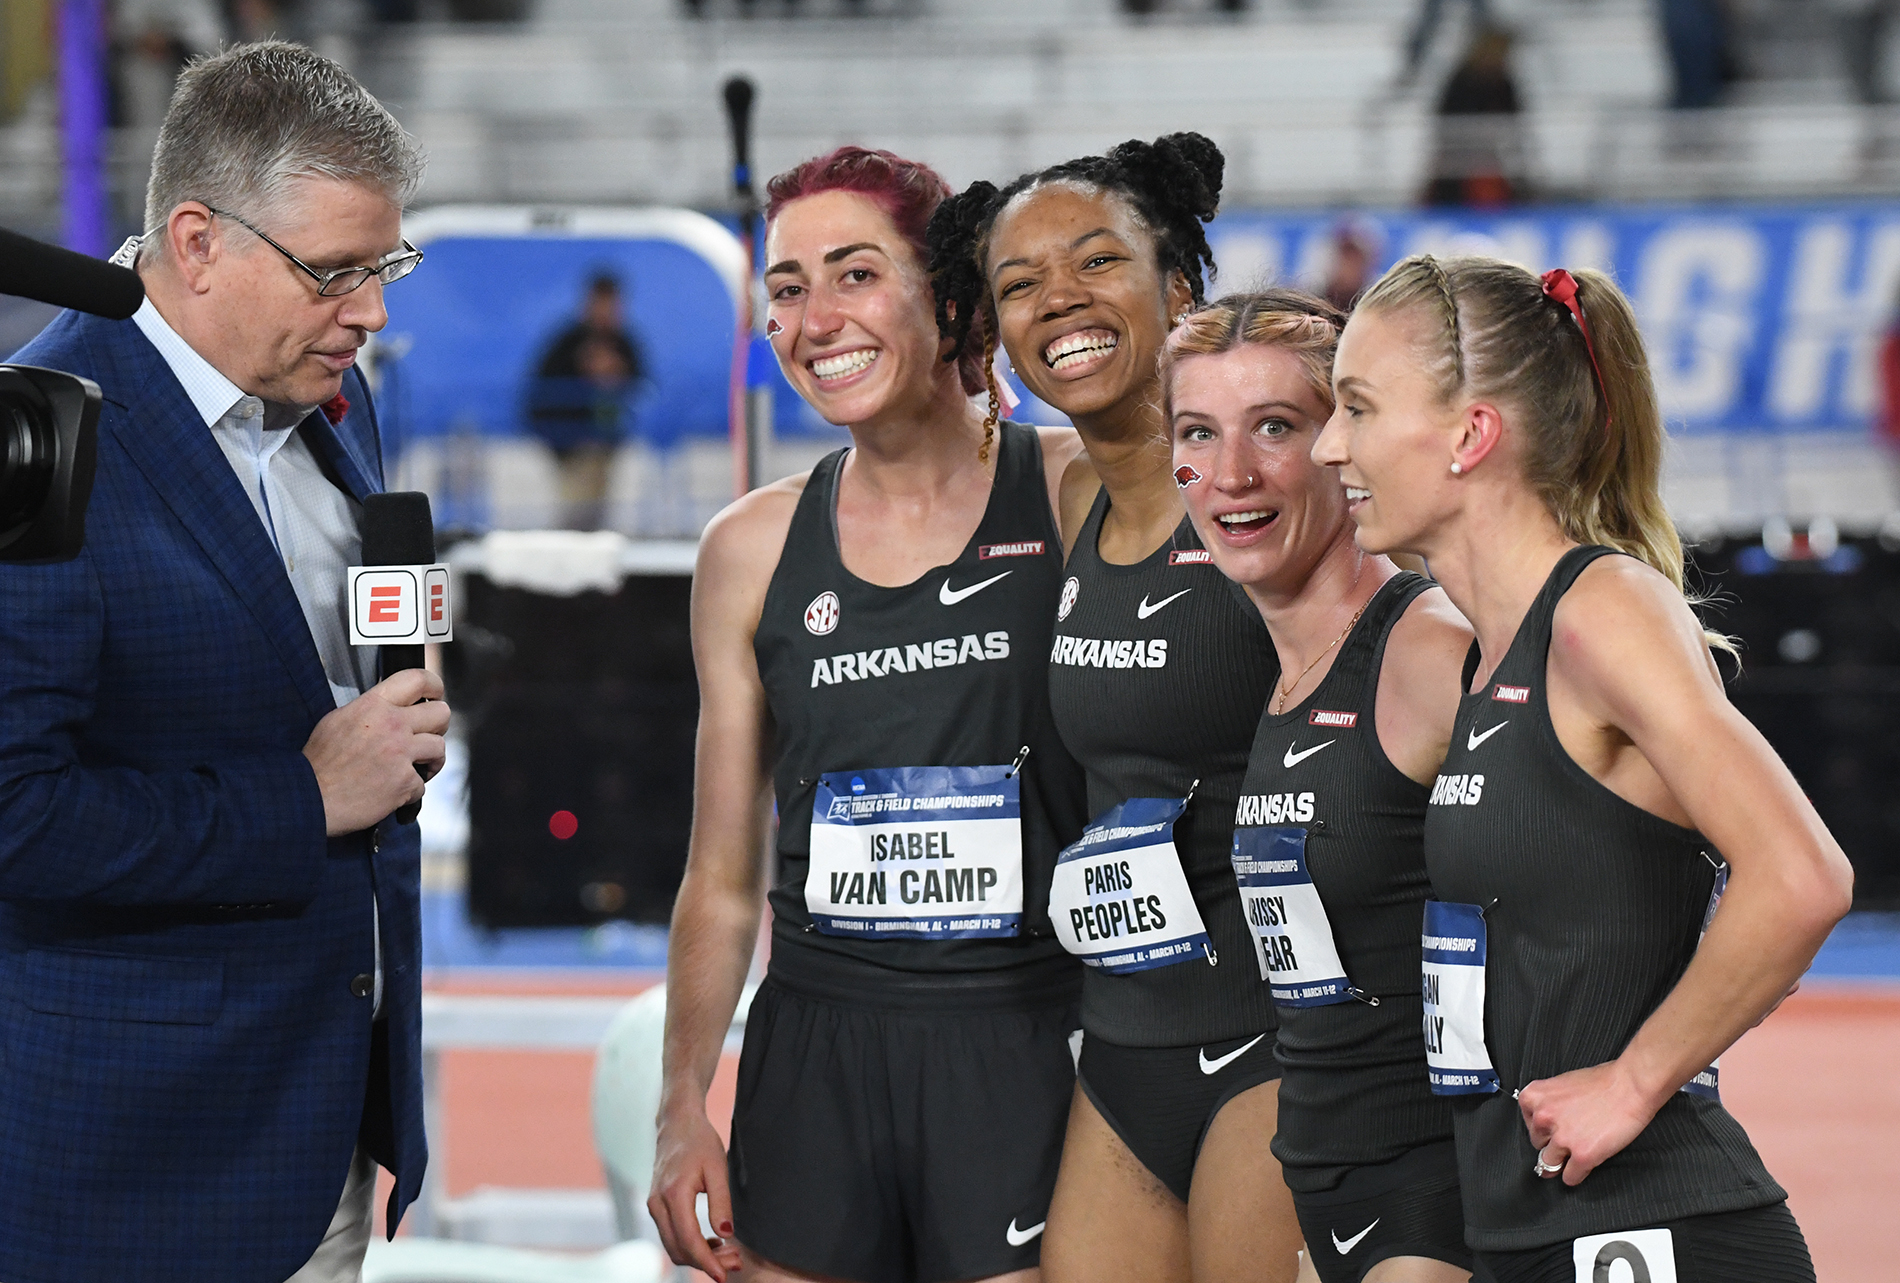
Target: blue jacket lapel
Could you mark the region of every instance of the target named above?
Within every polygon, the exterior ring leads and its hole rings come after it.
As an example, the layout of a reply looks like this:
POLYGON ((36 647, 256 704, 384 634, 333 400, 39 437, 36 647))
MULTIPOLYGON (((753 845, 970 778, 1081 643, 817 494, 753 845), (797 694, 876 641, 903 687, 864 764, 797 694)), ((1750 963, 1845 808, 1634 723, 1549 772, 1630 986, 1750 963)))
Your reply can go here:
POLYGON ((367 392, 361 388, 359 375, 355 384, 346 376, 344 393, 351 404, 348 414, 334 427, 321 410, 313 412, 299 429, 318 458, 359 504, 366 496, 382 489, 374 459, 364 457, 352 438, 367 434, 373 443, 375 428, 369 416, 367 392))
POLYGON ((127 402, 100 427, 108 429, 252 614, 273 644, 315 718, 334 710, 335 702, 301 608, 281 560, 227 460, 171 370, 133 323, 115 323, 104 338, 123 377, 112 384, 127 391, 127 402))

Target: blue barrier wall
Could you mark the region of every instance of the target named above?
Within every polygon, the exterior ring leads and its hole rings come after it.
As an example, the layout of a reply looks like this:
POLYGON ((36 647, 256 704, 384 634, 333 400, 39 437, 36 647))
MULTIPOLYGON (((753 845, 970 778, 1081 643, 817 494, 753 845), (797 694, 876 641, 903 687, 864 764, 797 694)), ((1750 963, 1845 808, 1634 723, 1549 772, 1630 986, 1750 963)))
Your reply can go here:
MULTIPOLYGON (((1485 215, 1424 210, 1353 215, 1380 242, 1378 268, 1414 252, 1495 254, 1541 271, 1556 266, 1608 269, 1633 300, 1648 343, 1659 393, 1672 428, 1691 433, 1864 429, 1876 404, 1874 361, 1880 334, 1893 316, 1900 279, 1900 206, 1888 203, 1767 206, 1579 207, 1485 215)), ((1267 278, 1311 284, 1323 279, 1340 215, 1232 212, 1217 218, 1209 233, 1222 269, 1219 288, 1230 291, 1267 278)))
MULTIPOLYGON (((1672 428, 1689 433, 1864 430, 1875 407, 1874 355, 1900 285, 1900 204, 1863 203, 1777 206, 1580 207, 1493 214, 1402 211, 1351 215, 1378 240, 1378 268, 1412 252, 1497 254, 1539 270, 1557 266, 1607 268, 1633 299, 1650 345, 1658 387, 1672 428)), ((545 341, 575 312, 588 274, 607 267, 626 281, 628 318, 644 347, 652 377, 631 406, 635 432, 661 446, 686 435, 724 435, 732 311, 726 292, 704 260, 675 244, 658 241, 449 239, 431 241, 424 269, 390 291, 391 337, 403 351, 386 395, 398 433, 426 437, 463 425, 485 434, 520 432, 525 381, 545 341)), ((1209 232, 1222 268, 1215 293, 1270 279, 1313 285, 1324 278, 1340 214, 1232 211, 1216 219, 1209 232)), ((781 436, 823 428, 775 370, 753 372, 775 386, 776 427, 781 436)), ((1019 413, 1045 421, 1060 418, 1032 403, 1019 413)))

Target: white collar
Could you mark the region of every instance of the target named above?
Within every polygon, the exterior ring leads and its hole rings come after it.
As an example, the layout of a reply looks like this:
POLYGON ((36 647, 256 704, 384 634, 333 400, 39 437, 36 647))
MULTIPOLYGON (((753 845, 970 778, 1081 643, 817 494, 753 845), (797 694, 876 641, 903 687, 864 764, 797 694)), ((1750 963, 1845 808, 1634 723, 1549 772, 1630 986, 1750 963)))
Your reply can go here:
POLYGON ((199 354, 172 328, 147 296, 132 318, 168 365, 207 426, 215 426, 247 395, 199 354))

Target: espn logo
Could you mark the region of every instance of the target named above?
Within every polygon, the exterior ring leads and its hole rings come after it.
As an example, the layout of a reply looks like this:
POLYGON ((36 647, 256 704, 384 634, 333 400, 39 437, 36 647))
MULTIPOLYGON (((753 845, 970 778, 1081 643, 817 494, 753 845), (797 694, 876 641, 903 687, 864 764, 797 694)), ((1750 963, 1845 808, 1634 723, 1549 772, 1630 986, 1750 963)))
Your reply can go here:
POLYGON ((351 645, 417 644, 453 640, 449 568, 443 564, 427 565, 362 567, 349 567, 347 582, 351 645))
POLYGON ((1211 564, 1211 555, 1206 549, 1192 549, 1170 551, 1168 564, 1171 566, 1189 564, 1211 564))
POLYGON ((1491 698, 1495 701, 1522 704, 1527 703, 1530 696, 1530 691, 1529 687, 1499 684, 1495 688, 1491 698))
POLYGON ((1018 542, 984 545, 979 547, 979 560, 985 560, 1001 557, 1035 556, 1044 555, 1046 542, 1039 540, 1018 542))
POLYGON ((1356 712, 1325 710, 1316 708, 1309 713, 1309 725, 1337 728, 1355 728, 1357 717, 1356 712))

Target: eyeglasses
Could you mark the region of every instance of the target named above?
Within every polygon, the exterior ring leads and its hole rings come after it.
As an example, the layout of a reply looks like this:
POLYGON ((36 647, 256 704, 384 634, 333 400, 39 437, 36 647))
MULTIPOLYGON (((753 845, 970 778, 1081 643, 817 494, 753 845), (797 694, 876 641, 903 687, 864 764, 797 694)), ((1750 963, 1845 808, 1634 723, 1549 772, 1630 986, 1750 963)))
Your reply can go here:
POLYGON ((326 297, 336 297, 352 292, 364 284, 373 276, 386 285, 405 277, 421 263, 425 255, 406 240, 401 241, 402 250, 387 257, 376 266, 354 266, 320 271, 311 267, 242 217, 207 205, 213 214, 231 219, 255 234, 318 283, 317 294, 326 297))

